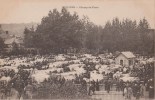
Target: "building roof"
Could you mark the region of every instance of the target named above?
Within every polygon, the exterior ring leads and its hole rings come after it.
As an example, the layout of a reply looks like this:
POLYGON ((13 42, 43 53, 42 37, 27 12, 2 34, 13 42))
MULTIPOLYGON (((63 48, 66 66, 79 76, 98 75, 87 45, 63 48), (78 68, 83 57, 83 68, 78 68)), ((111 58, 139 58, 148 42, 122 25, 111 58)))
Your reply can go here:
POLYGON ((5 40, 5 39, 13 37, 14 36, 9 35, 11 34, 1 33, 0 36, 1 38, 5 40))
POLYGON ((130 58, 135 58, 135 55, 131 52, 127 51, 125 52, 121 52, 121 55, 122 53, 125 57, 130 58))
POLYGON ((22 44, 23 42, 24 41, 15 37, 7 39, 3 42, 8 45, 13 43, 14 42, 18 44, 22 44))

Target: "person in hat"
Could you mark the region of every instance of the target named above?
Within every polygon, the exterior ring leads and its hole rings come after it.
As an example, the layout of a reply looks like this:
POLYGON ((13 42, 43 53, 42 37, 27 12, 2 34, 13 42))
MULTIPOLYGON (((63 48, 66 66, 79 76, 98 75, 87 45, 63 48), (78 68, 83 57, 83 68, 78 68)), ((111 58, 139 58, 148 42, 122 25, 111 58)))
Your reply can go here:
POLYGON ((146 88, 143 82, 141 85, 140 83, 140 96, 143 97, 144 97, 144 93, 146 90, 146 88))
POLYGON ((6 84, 2 82, 1 83, 0 89, 1 95, 1 99, 5 99, 6 95, 5 96, 6 92, 6 84))
POLYGON ((154 81, 155 80, 151 79, 148 81, 149 91, 149 98, 152 98, 150 99, 154 98, 154 81))
POLYGON ((106 84, 107 93, 111 92, 110 91, 111 83, 109 79, 106 84))
POLYGON ((132 94, 133 94, 132 90, 131 85, 129 85, 127 91, 127 98, 130 100, 131 100, 132 94))
POLYGON ((30 83, 29 81, 28 84, 25 88, 25 90, 24 88, 27 99, 32 99, 32 95, 33 87, 30 83))
POLYGON ((140 88, 139 84, 135 84, 134 88, 135 90, 134 91, 136 99, 137 100, 139 100, 140 96, 140 88))
POLYGON ((97 78, 96 85, 96 91, 99 91, 99 82, 97 78))
POLYGON ((128 88, 129 87, 125 86, 124 91, 123 90, 125 100, 128 98, 128 88))

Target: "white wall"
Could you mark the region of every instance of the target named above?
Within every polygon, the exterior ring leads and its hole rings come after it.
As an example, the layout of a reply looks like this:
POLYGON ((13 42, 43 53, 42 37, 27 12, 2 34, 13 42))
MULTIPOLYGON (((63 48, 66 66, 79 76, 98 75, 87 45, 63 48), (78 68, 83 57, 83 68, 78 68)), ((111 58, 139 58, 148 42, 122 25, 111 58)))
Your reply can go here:
POLYGON ((120 65, 120 60, 123 60, 123 66, 129 66, 129 62, 127 58, 122 54, 119 55, 119 56, 115 58, 115 63, 120 65))

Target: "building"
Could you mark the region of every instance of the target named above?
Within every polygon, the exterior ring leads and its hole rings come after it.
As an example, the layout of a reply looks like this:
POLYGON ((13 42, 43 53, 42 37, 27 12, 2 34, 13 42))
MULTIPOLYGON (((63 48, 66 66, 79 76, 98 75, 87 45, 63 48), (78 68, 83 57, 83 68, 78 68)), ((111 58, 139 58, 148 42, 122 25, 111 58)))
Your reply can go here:
POLYGON ((0 26, 0 36, 5 42, 5 39, 13 37, 13 35, 10 35, 8 31, 6 31, 2 30, 1 25, 0 26))
POLYGON ((5 31, 3 30, 1 24, 0 27, 0 37, 5 41, 7 39, 14 37, 14 35, 9 34, 9 31, 5 31))
POLYGON ((6 48, 5 48, 7 52, 11 51, 13 46, 13 43, 16 43, 17 44, 19 48, 23 48, 23 40, 20 36, 16 36, 11 34, 7 31, 4 31, 1 26, 0 24, 0 36, 4 41, 5 46, 6 44, 6 48))
POLYGON ((13 47, 13 43, 16 43, 19 48, 23 48, 23 39, 21 39, 17 37, 14 36, 14 37, 6 39, 5 38, 4 44, 5 42, 7 49, 6 47, 7 51, 11 51, 13 47))
POLYGON ((132 65, 134 65, 135 61, 135 56, 132 52, 126 51, 128 52, 122 52, 118 55, 117 55, 115 59, 115 63, 120 65, 128 67, 132 65))

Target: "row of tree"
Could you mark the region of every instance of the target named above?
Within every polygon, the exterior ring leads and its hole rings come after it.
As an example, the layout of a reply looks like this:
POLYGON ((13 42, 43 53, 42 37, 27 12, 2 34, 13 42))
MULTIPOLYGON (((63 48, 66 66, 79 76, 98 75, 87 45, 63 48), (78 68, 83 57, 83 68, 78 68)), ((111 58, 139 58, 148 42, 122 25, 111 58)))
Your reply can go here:
POLYGON ((153 34, 150 33, 149 24, 145 18, 141 20, 140 20, 138 24, 136 20, 125 19, 121 21, 117 18, 115 18, 111 21, 107 21, 107 22, 104 27, 95 25, 95 24, 90 21, 88 17, 84 16, 81 20, 79 17, 76 13, 72 14, 64 8, 59 12, 57 9, 53 9, 53 11, 50 11, 46 17, 42 18, 41 24, 37 26, 36 30, 32 27, 31 29, 25 28, 24 35, 25 33, 24 39, 24 43, 25 47, 32 48, 36 48, 47 53, 52 52, 56 52, 58 53, 63 52, 67 49, 71 47, 77 49, 75 50, 79 51, 83 48, 87 48, 89 50, 96 50, 100 51, 107 50, 111 52, 118 51, 131 51, 139 53, 148 54, 153 54, 153 49, 154 45, 153 43, 154 37, 153 39, 153 34))

